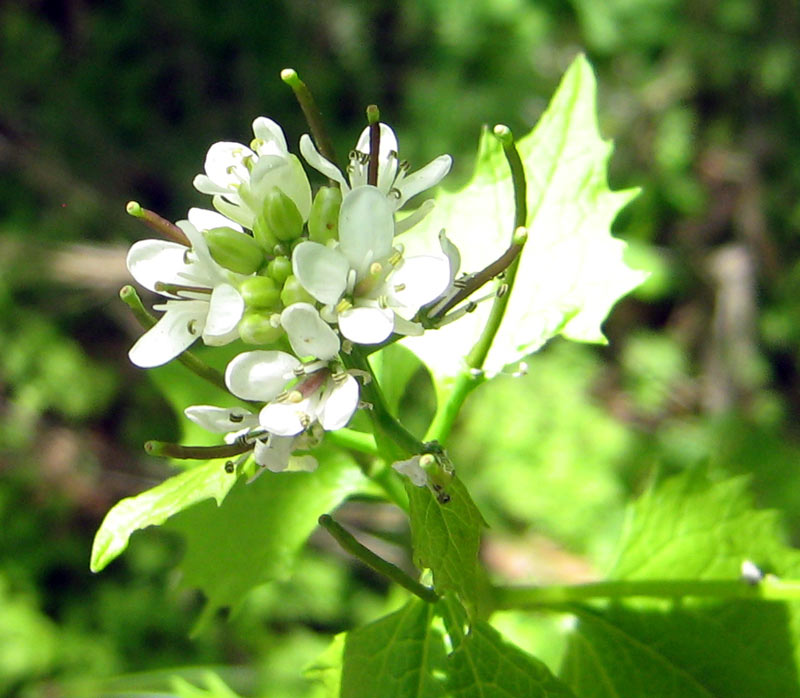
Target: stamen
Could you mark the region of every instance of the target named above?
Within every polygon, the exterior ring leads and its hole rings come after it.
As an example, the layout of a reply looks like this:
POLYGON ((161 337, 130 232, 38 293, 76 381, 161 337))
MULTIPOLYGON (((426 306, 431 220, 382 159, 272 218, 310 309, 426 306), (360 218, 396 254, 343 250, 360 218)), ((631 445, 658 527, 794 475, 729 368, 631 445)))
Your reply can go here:
POLYGON ((396 284, 394 287, 394 292, 397 293, 401 292, 401 291, 405 290, 407 284, 403 283, 399 283, 401 284, 396 284))
POLYGON ((187 330, 190 335, 197 336, 197 322, 195 319, 191 319, 187 324, 187 330))
POLYGON ((311 423, 311 418, 308 414, 302 413, 298 415, 302 428, 307 430, 311 423))
POLYGON ((348 310, 354 306, 348 299, 344 298, 339 301, 339 302, 336 306, 336 312, 340 314, 348 310))
POLYGON ((296 404, 300 402, 304 399, 303 395, 300 391, 295 389, 290 391, 287 396, 286 401, 291 403, 296 404))
POLYGON ((244 415, 240 414, 232 413, 229 416, 229 420, 233 423, 241 423, 244 419, 244 415))

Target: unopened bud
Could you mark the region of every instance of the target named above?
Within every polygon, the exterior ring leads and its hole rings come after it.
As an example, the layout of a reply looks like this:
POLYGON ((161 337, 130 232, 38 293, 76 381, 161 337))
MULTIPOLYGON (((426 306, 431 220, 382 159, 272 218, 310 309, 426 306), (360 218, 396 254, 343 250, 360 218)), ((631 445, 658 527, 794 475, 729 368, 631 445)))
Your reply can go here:
POLYGON ((279 240, 269 226, 265 214, 262 212, 253 223, 253 234, 255 239, 267 254, 274 254, 275 247, 279 245, 279 240))
POLYGON ((302 302, 308 303, 313 305, 316 301, 301 284, 294 275, 290 275, 284 283, 280 296, 282 303, 287 307, 295 303, 302 302))
POLYGON ((239 334, 244 343, 257 345, 270 344, 278 340, 284 332, 280 326, 274 326, 270 320, 272 314, 259 311, 246 311, 238 326, 239 334))
POLYGON ((268 309, 277 309, 280 299, 280 289, 277 283, 271 278, 267 276, 254 276, 243 281, 239 288, 240 293, 244 300, 247 308, 268 309))
POLYGON ((266 195, 263 206, 263 214, 269 230, 280 240, 288 242, 300 237, 303 231, 303 218, 293 200, 277 187, 273 187, 266 195))
POLYGON ((227 269, 242 274, 251 274, 257 271, 264 262, 264 255, 260 246, 250 235, 228 227, 220 227, 204 231, 203 234, 208 245, 211 255, 216 262, 227 269))
POLYGON ((292 263, 288 256, 279 256, 269 262, 267 266, 267 272, 268 276, 275 280, 278 285, 282 285, 292 273, 292 263))
POLYGON ((324 244, 331 240, 338 239, 338 220, 342 197, 340 188, 335 187, 322 187, 317 193, 312 205, 308 221, 309 238, 313 241, 324 244))

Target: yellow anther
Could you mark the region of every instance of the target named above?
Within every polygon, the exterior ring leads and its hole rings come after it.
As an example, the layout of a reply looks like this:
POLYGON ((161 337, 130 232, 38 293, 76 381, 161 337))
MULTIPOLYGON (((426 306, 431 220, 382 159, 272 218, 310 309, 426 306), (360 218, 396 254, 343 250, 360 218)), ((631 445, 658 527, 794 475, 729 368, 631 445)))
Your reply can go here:
POLYGON ((348 310, 353 307, 352 303, 348 299, 342 298, 336 306, 336 312, 340 314, 348 310))

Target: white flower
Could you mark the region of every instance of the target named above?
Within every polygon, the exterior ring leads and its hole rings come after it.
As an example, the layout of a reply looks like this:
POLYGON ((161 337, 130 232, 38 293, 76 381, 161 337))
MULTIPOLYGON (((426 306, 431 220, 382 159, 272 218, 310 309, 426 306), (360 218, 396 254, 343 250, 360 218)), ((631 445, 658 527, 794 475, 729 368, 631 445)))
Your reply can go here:
POLYGON ((225 377, 227 387, 236 396, 246 400, 255 400, 268 403, 260 411, 258 419, 261 427, 278 436, 296 436, 318 422, 324 430, 331 431, 345 427, 358 406, 359 390, 357 381, 348 373, 335 373, 322 362, 304 365, 295 356, 279 351, 258 350, 243 353, 233 359, 227 366, 225 377))
POLYGON ((263 199, 275 186, 293 200, 305 222, 308 217, 312 203, 310 183, 298 158, 288 152, 285 136, 277 123, 265 117, 258 117, 253 123, 254 138, 249 147, 235 142, 217 142, 210 147, 205 160, 205 174, 196 175, 194 185, 200 192, 214 195, 214 207, 226 215, 251 230, 255 221, 262 211, 263 199))
POLYGON ((260 428, 258 417, 242 407, 225 408, 203 405, 187 407, 184 412, 189 419, 203 428, 214 433, 225 434, 225 443, 232 443, 238 439, 243 439, 254 444, 254 460, 261 467, 274 472, 280 472, 288 469, 295 470, 314 471, 318 465, 316 459, 309 455, 293 456, 294 451, 306 449, 314 444, 314 439, 305 434, 294 436, 280 436, 266 432, 260 428))
MULTIPOLYGON (((184 351, 200 336, 207 345, 224 345, 238 338, 237 326, 244 310, 244 302, 237 288, 238 282, 243 277, 223 268, 213 260, 203 236, 190 221, 180 221, 176 224, 182 229, 192 244, 191 248, 172 242, 152 239, 140 241, 132 246, 127 257, 127 266, 134 279, 143 286, 169 298, 165 303, 153 307, 157 310, 163 310, 165 314, 134 345, 129 352, 130 361, 142 368, 154 367, 166 363, 184 351)), ((191 220, 240 228, 215 212, 193 209, 189 214, 191 220)))
POLYGON ((374 344, 382 342, 394 332, 401 334, 421 334, 422 328, 413 319, 420 307, 439 297, 450 284, 450 262, 446 256, 423 255, 404 258, 399 250, 392 247, 394 232, 394 213, 392 205, 376 187, 365 185, 352 190, 344 197, 339 215, 339 245, 335 249, 308 240, 295 247, 292 257, 293 272, 303 287, 317 300, 325 305, 321 316, 326 320, 337 323, 343 336, 357 343, 374 344))
MULTIPOLYGON (((385 124, 380 123, 377 187, 384 196, 388 197, 395 211, 413 196, 438 184, 449 171, 452 164, 452 158, 448 155, 440 155, 421 169, 411 174, 407 174, 409 167, 408 162, 399 160, 397 139, 393 130, 385 124)), ((368 126, 361 134, 354 150, 350 153, 346 179, 338 167, 323 157, 316 149, 310 137, 306 133, 301 137, 300 148, 302 155, 310 165, 329 178, 339 183, 343 194, 369 183, 367 176, 370 151, 370 130, 368 126)), ((426 212, 431 208, 425 206, 426 212)))

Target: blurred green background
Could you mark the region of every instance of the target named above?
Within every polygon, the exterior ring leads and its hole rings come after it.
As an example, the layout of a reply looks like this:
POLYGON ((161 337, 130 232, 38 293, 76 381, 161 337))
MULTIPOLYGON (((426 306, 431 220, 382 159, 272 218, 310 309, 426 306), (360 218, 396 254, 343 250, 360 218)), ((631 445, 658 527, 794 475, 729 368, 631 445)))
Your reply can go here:
MULTIPOLYGON (((160 532, 139 533, 125 556, 97 577, 87 571, 92 535, 112 503, 160 482, 168 470, 140 450, 145 439, 180 440, 181 423, 146 373, 128 365, 126 351, 139 331, 115 293, 128 279, 124 261, 127 245, 151 234, 123 212, 129 198, 174 220, 208 201, 190 186, 211 142, 249 140, 251 119, 265 113, 282 124, 293 148, 306 128, 290 92, 277 77, 281 68, 293 66, 313 89, 341 154, 353 146, 367 103, 377 103, 399 135, 403 156, 418 166, 444 151, 456 157, 450 188, 468 179, 481 124, 503 122, 521 136, 535 124, 572 56, 585 51, 598 73, 600 132, 617 143, 610 176, 613 189, 641 185, 643 193, 617 220, 616 233, 630 242, 630 263, 653 271, 649 282, 619 305, 606 325, 610 346, 593 347, 554 342, 532 358, 526 378, 500 378, 472 395, 452 442, 453 459, 491 524, 483 554, 495 578, 521 582, 578 581, 600 574, 610 561, 626 502, 657 475, 703 466, 716 478, 747 472, 759 505, 783 509, 791 538, 800 540, 798 337, 800 330, 800 83, 800 7, 795 0, 540 0, 424 0, 406 3, 383 0, 267 0, 226 3, 145 0, 18 2, 0 5, 0 696, 137 695, 169 688, 172 674, 194 681, 210 666, 243 695, 318 695, 299 675, 336 633, 372 618, 393 600, 387 586, 315 535, 292 580, 257 591, 234 620, 219 619, 196 638, 188 635, 203 601, 174 578, 181 541, 160 532)), ((341 510, 341 519, 359 529, 406 536, 403 518, 390 508, 356 503, 341 510)), ((508 633, 555 662, 559 651, 546 623, 507 614, 498 621, 508 633)), ((423 429, 430 386, 420 374, 402 408, 411 425, 423 429)), ((399 549, 374 538, 375 547, 402 559, 399 549)))

